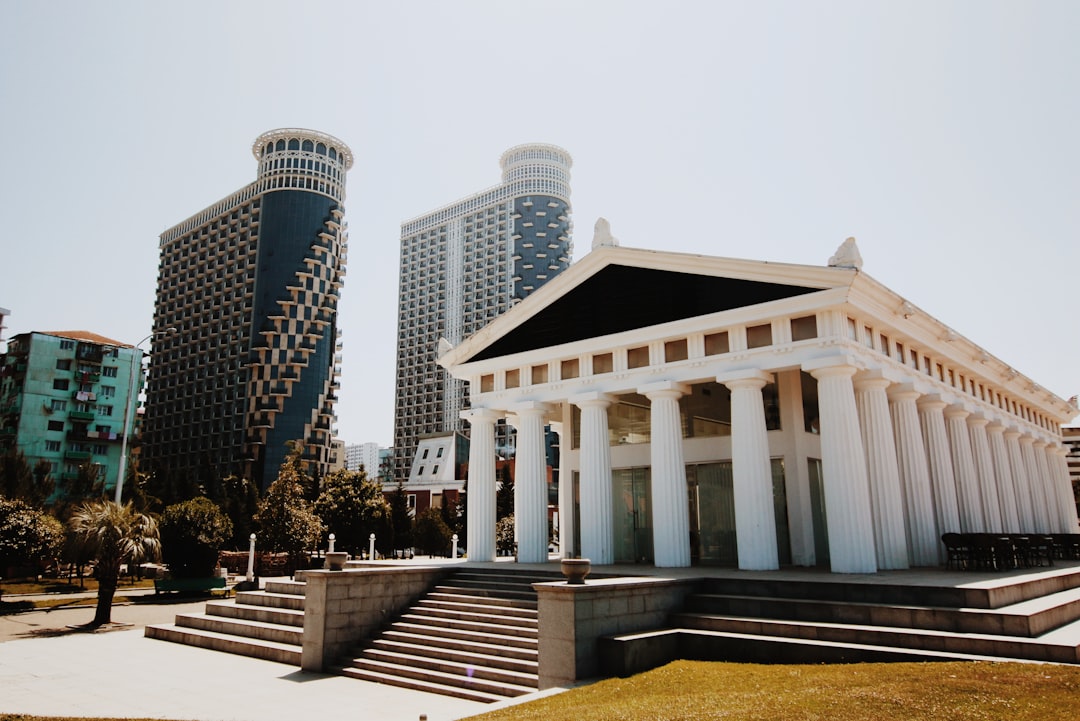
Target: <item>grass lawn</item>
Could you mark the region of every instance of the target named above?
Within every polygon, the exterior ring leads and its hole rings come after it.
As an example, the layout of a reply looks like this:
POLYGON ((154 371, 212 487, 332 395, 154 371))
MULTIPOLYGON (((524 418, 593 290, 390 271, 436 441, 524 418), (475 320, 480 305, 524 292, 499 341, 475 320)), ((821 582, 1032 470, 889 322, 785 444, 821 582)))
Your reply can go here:
POLYGON ((866 721, 916 721, 944 719, 951 721, 1076 721, 1080 716, 1080 667, 1014 663, 915 663, 827 665, 761 665, 681 661, 626 679, 611 679, 521 705, 471 717, 469 721, 695 721, 699 720, 866 721))
MULTIPOLYGON (((81 586, 78 579, 43 579, 39 581, 31 579, 16 579, 0 582, 0 591, 3 595, 30 594, 61 594, 96 591, 98 587, 98 581, 90 577, 84 577, 81 586)), ((153 579, 147 579, 133 580, 127 577, 122 577, 118 583, 118 589, 135 588, 148 588, 153 587, 153 579)))

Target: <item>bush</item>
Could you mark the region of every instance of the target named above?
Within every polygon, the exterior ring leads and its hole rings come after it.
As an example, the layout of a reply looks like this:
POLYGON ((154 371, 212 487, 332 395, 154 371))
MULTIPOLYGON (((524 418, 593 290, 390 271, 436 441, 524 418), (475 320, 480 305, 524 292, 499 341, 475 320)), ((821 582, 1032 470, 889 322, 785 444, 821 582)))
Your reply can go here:
POLYGON ((426 553, 430 556, 437 554, 446 555, 450 547, 452 532, 443 519, 439 509, 430 507, 417 516, 413 524, 413 541, 418 551, 426 553))
POLYGON ((10 567, 24 565, 42 569, 60 553, 63 541, 63 527, 59 521, 19 500, 10 500, 0 496, 0 576, 6 576, 10 567))
POLYGON ((515 522, 514 515, 512 514, 498 520, 496 524, 496 551, 501 555, 510 555, 514 554, 516 550, 515 535, 515 522))
POLYGON ((232 523, 216 504, 203 496, 167 507, 162 516, 160 524, 160 534, 163 557, 175 578, 200 578, 212 576, 217 563, 218 553, 232 534, 232 523))

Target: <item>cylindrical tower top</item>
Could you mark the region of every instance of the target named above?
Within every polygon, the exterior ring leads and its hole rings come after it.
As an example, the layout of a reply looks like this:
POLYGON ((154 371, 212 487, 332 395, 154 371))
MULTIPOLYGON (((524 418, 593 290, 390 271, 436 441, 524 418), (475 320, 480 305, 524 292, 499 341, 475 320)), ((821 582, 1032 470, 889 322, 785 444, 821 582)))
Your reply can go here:
POLYGON ((253 142, 252 151, 259 163, 258 179, 269 181, 272 187, 285 187, 311 190, 331 196, 340 201, 344 201, 345 173, 353 165, 353 156, 348 146, 340 140, 330 135, 308 129, 285 128, 265 132, 253 142))
POLYGON ((515 146, 504 152, 500 159, 504 183, 525 178, 547 177, 568 184, 572 159, 569 153, 561 147, 549 144, 532 143, 515 146))

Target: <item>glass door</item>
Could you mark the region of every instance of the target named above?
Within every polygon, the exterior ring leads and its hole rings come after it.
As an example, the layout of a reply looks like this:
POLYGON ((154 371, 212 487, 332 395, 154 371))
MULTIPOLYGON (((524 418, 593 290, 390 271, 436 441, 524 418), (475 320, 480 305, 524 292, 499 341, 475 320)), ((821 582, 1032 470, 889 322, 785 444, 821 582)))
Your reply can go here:
POLYGON ((830 558, 826 511, 821 460, 810 458, 808 462, 811 508, 815 554, 815 566, 830 566, 830 558))
POLYGON ((614 507, 615 561, 622 563, 653 562, 651 499, 651 469, 647 467, 634 468, 614 470, 612 474, 614 507))

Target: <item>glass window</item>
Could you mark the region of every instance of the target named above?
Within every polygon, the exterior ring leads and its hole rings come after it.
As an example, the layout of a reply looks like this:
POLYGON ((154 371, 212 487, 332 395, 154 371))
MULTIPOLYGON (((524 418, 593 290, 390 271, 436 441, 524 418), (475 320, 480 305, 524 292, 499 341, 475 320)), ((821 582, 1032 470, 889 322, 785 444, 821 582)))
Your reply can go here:
POLYGON ((729 335, 727 331, 705 335, 705 351, 706 355, 716 355, 725 354, 730 351, 729 339, 729 335))
POLYGON ((64 431, 64 425, 63 421, 59 421, 50 420, 48 423, 48 431, 64 431))
POLYGON ((683 396, 679 401, 682 426, 683 438, 727 436, 731 435, 731 402, 730 391, 725 385, 715 382, 707 382, 693 385, 690 393, 683 396))
POLYGON ((627 362, 628 368, 640 368, 649 366, 649 350, 647 346, 628 349, 627 354, 627 362))
POLYGON ((747 327, 746 331, 747 335, 747 347, 751 349, 765 347, 772 345, 772 329, 771 324, 762 324, 764 325, 751 326, 747 327))
POLYGON ((794 318, 791 321, 791 333, 793 341, 799 341, 817 338, 817 329, 816 316, 804 316, 806 317, 794 318))
POLYGON ((597 354, 592 357, 593 367, 593 374, 601 374, 613 372, 613 353, 606 353, 604 354, 597 354))
POLYGON ((637 394, 627 394, 619 397, 618 402, 612 404, 608 409, 609 434, 611 445, 636 444, 649 443, 651 438, 650 405, 647 397, 637 394))
POLYGON ((804 431, 813 434, 820 434, 817 383, 812 376, 804 371, 800 371, 803 407, 804 431))
POLYGON ((55 367, 59 370, 70 370, 72 363, 71 359, 58 359, 55 367))
POLYGON ((53 389, 56 390, 64 391, 68 390, 70 381, 67 379, 54 379, 53 384, 53 389))
POLYGON ((45 443, 45 450, 48 452, 59 452, 61 449, 61 442, 57 440, 46 440, 45 443))
POLYGON ((53 411, 64 411, 67 407, 67 403, 63 400, 53 399, 50 406, 53 411))
POLYGON ((665 351, 665 362, 676 362, 688 359, 688 344, 686 339, 677 340, 666 342, 664 347, 665 351))

